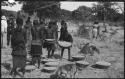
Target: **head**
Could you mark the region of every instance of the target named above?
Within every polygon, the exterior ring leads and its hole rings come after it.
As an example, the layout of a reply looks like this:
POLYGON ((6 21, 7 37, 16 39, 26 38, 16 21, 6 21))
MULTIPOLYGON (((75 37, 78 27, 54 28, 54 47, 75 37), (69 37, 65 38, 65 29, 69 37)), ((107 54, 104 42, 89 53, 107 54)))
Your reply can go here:
POLYGON ((96 21, 95 20, 94 24, 98 24, 100 22, 96 21))
POLYGON ((38 23, 39 25, 38 20, 34 20, 33 23, 33 25, 38 25, 38 23))
POLYGON ((30 18, 29 16, 26 22, 26 24, 30 23, 30 18))
POLYGON ((61 22, 61 25, 64 25, 65 23, 65 21, 63 19, 61 22))
POLYGON ((48 27, 51 28, 53 26, 53 22, 51 21, 50 20, 48 27))
POLYGON ((18 28, 22 28, 23 23, 23 19, 19 18, 18 19, 17 17, 16 22, 18 28))

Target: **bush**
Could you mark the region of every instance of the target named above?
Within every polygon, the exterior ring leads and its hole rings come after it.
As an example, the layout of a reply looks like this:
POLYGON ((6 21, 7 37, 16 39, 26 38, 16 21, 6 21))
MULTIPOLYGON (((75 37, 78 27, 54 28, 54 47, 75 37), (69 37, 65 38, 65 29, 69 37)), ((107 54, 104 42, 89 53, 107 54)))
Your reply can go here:
POLYGON ((79 27, 77 32, 78 36, 85 37, 85 38, 89 38, 89 29, 85 28, 88 27, 90 27, 84 24, 79 27))

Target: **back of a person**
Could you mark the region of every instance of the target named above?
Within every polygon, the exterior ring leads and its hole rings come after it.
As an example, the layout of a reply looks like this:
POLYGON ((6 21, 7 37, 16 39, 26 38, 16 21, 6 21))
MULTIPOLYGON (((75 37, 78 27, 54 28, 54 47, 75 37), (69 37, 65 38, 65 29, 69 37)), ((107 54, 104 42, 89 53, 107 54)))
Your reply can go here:
MULTIPOLYGON (((16 28, 13 30, 11 41, 12 39, 12 44, 13 50, 25 50, 25 34, 26 34, 24 29, 20 29, 16 28)), ((18 53, 14 53, 18 55, 20 54, 21 56, 23 53, 22 54, 18 53)))

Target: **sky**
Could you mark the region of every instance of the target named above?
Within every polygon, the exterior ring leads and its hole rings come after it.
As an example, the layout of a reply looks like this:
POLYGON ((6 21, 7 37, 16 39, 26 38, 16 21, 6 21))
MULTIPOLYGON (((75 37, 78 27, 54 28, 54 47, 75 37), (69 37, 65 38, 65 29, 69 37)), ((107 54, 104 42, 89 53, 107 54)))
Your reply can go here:
MULTIPOLYGON (((74 1, 76 2, 66 1, 62 1, 60 2, 61 4, 61 9, 65 9, 71 11, 72 11, 78 8, 79 6, 83 6, 92 7, 93 3, 97 3, 95 2, 82 2, 84 1, 80 2, 81 1, 78 2, 74 1)), ((16 4, 18 5, 15 5, 12 7, 7 6, 3 6, 0 8, 8 10, 17 11, 21 10, 22 4, 16 4)), ((122 7, 124 7, 124 3, 121 2, 121 4, 119 1, 120 5, 122 5, 122 7)))
MULTIPOLYGON (((62 2, 61 3, 61 9, 65 9, 71 11, 72 11, 78 8, 78 7, 83 5, 88 7, 92 7, 92 4, 96 2, 70 2, 64 1, 62 2)), ((0 8, 8 10, 17 11, 21 10, 22 5, 21 4, 17 4, 17 5, 12 6, 14 7, 4 6, 3 8, 3 6, 0 8)))

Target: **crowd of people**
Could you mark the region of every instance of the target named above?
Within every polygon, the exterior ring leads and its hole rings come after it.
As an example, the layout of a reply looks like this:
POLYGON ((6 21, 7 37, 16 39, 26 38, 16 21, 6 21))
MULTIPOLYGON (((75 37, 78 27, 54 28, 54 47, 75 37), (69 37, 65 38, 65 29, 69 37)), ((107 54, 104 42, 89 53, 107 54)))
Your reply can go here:
MULTIPOLYGON (((16 75, 17 73, 17 69, 18 67, 24 76, 25 72, 25 69, 27 57, 28 54, 30 54, 32 58, 31 64, 34 65, 35 65, 36 61, 38 64, 38 68, 40 68, 40 63, 41 57, 43 54, 42 48, 46 48, 48 52, 48 54, 47 58, 53 58, 55 50, 57 49, 58 41, 65 41, 73 43, 73 39, 71 35, 68 31, 67 29, 67 25, 65 21, 63 20, 61 21, 60 38, 58 34, 58 28, 57 21, 51 21, 47 24, 45 23, 43 19, 39 20, 34 20, 32 25, 30 20, 30 16, 27 20, 26 23, 23 28, 23 24, 24 20, 19 17, 17 17, 14 23, 14 19, 10 18, 7 22, 8 26, 7 27, 7 43, 8 47, 10 45, 12 49, 12 51, 11 56, 12 54, 13 67, 10 74, 13 75, 13 74, 16 75), (51 39, 54 41, 48 41, 45 39, 51 39), (28 52, 27 49, 29 46, 30 48, 30 50, 28 52), (27 43, 30 41, 31 39, 31 43, 27 43), (32 40, 31 38, 32 36, 32 40), (59 38, 58 40, 58 36, 59 38)), ((68 49, 68 60, 70 60, 70 48, 72 47, 64 48, 66 47, 61 47, 61 59, 63 56, 64 49, 68 49)), ((3 38, 2 40, 4 40, 3 38)))

